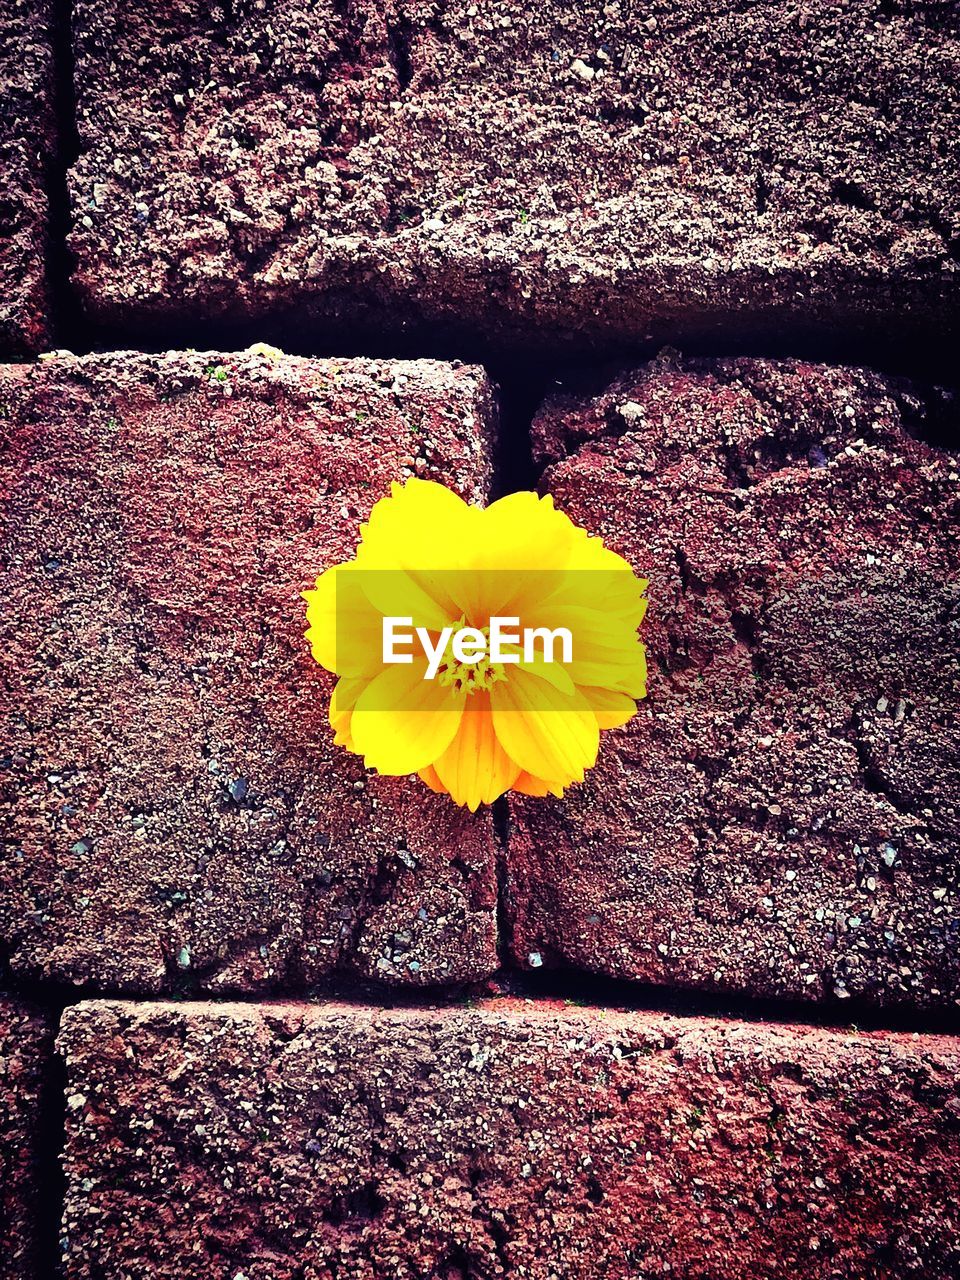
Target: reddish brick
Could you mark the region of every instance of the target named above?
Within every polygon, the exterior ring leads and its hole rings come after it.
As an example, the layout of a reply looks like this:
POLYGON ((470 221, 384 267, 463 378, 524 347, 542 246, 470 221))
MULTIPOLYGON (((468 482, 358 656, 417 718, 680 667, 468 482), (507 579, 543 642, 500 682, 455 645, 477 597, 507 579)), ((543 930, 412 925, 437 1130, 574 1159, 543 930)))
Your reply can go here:
POLYGON ((131 1276, 146 1280, 291 1280, 296 1276, 398 1280, 527 1277, 531 1280, 620 1280, 671 1275, 696 1280, 860 1277, 947 1280, 960 1264, 960 1045, 949 1037, 837 1031, 498 1001, 475 1008, 383 1010, 345 1006, 137 1005, 95 1002, 67 1009, 59 1041, 67 1062, 65 1273, 68 1280, 131 1276))
POLYGON ((53 99, 52 0, 0 0, 0 96, 4 102, 0 118, 0 357, 21 357, 43 349, 49 336, 46 264, 49 205, 47 184, 49 167, 56 147, 53 99))
POLYGON ((51 1188, 42 1186, 38 1165, 41 1097, 46 1066, 52 1054, 52 1028, 44 1015, 21 1001, 0 995, 0 1280, 33 1280, 39 1277, 37 1257, 41 1201, 52 1194, 51 1188))
POLYGON ((807 999, 853 996, 877 1004, 948 1005, 960 998, 960 542, 960 461, 921 437, 956 438, 956 400, 866 372, 754 360, 678 360, 669 357, 618 379, 597 398, 548 402, 534 425, 540 454, 557 460, 543 479, 561 509, 610 541, 650 583, 645 635, 651 660, 649 694, 629 728, 604 736, 599 766, 561 802, 517 800, 512 806, 510 905, 516 957, 525 966, 560 964, 655 983, 807 999))
POLYGON ((308 654, 301 592, 326 565, 352 556, 362 518, 407 466, 476 497, 488 490, 493 412, 490 385, 481 370, 432 362, 318 361, 207 354, 65 358, 0 371, 5 446, 2 465, 5 632, 0 707, 4 723, 3 818, 9 837, 0 864, 0 930, 16 972, 124 991, 301 989, 341 968, 390 982, 428 984, 477 978, 496 967, 494 845, 489 813, 472 818, 415 782, 365 777, 360 761, 334 746, 326 717, 331 681, 308 654))
POLYGON ((89 313, 99 321, 168 330, 174 319, 364 321, 380 332, 418 322, 508 339, 590 342, 707 333, 795 331, 956 334, 960 289, 958 15, 937 0, 741 4, 672 0, 590 6, 567 0, 522 7, 512 1, 298 0, 236 5, 195 0, 77 0, 74 26, 81 153, 71 175, 77 284, 89 313))

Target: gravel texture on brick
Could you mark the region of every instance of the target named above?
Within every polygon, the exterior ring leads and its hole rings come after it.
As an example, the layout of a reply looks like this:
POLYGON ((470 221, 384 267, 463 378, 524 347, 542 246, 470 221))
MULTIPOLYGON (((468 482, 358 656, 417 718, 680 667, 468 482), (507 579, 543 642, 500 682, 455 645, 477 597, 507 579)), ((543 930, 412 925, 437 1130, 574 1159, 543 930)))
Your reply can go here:
POLYGON ((0 259, 0 358, 21 358, 44 348, 50 332, 46 269, 49 205, 48 186, 51 162, 56 147, 53 97, 52 0, 0 0, 0 259))
POLYGON ((865 371, 761 360, 684 360, 665 352, 655 363, 621 376, 596 397, 560 397, 543 405, 534 426, 537 451, 549 465, 542 482, 566 513, 609 541, 651 585, 644 634, 650 657, 649 695, 629 727, 603 736, 599 765, 561 801, 512 800, 508 899, 516 960, 525 967, 563 965, 657 984, 812 1000, 854 997, 877 1005, 953 1006, 960 997, 960 457, 922 439, 958 439, 958 402, 951 393, 921 390, 865 371))
MULTIPOLYGON (((0 1280, 40 1280, 38 1269, 38 1228, 43 1198, 53 1195, 52 1189, 41 1184, 38 1167, 39 1136, 42 1125, 40 1109, 46 1069, 52 1054, 53 1029, 45 1015, 23 1001, 0 994, 0 1280)), ((46 1225, 54 1215, 43 1214, 42 1220, 46 1225)))
POLYGON ((526 1277, 530 1280, 616 1280, 669 1276, 698 1280, 859 1277, 946 1280, 960 1265, 960 1048, 954 1038, 849 1032, 501 1001, 464 1008, 385 1010, 349 1006, 134 1004, 90 1002, 66 1011, 59 1041, 67 1063, 65 1262, 66 1280, 294 1280, 405 1280, 526 1277))
POLYGON ((308 360, 253 354, 174 353, 55 359, 1 370, 4 628, 0 702, 4 747, 0 784, 5 840, 0 867, 0 938, 20 974, 129 992, 297 990, 340 970, 391 983, 423 985, 471 980, 496 968, 494 838, 489 811, 472 818, 415 782, 366 777, 360 759, 334 747, 326 713, 332 682, 308 653, 302 592, 327 565, 351 557, 368 508, 407 472, 440 479, 471 499, 487 495, 495 415, 490 384, 481 369, 426 361, 308 360))
POLYGON ((369 323, 377 329, 439 324, 497 340, 596 342, 689 334, 800 332, 924 334, 942 339, 956 332, 960 286, 960 24, 955 6, 932 0, 720 3, 671 0, 586 6, 571 0, 534 5, 398 0, 289 0, 210 4, 203 0, 76 0, 74 25, 80 154, 71 175, 76 283, 87 312, 99 322, 161 329, 185 317, 238 321, 286 318, 369 323))

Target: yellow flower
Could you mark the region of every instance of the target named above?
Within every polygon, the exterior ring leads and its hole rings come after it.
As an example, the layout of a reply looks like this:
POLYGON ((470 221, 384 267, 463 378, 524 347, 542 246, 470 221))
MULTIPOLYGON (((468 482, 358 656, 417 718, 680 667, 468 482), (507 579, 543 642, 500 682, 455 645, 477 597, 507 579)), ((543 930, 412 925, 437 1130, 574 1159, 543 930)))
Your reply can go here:
POLYGON ((307 593, 307 633, 314 659, 339 677, 328 712, 336 743, 363 757, 367 767, 389 776, 418 775, 430 787, 472 810, 511 789, 531 795, 560 794, 596 762, 600 730, 626 724, 646 690, 645 650, 636 633, 645 612, 644 583, 621 558, 554 508, 552 498, 525 492, 512 494, 483 509, 469 505, 440 484, 412 479, 373 506, 354 560, 328 569, 307 593))

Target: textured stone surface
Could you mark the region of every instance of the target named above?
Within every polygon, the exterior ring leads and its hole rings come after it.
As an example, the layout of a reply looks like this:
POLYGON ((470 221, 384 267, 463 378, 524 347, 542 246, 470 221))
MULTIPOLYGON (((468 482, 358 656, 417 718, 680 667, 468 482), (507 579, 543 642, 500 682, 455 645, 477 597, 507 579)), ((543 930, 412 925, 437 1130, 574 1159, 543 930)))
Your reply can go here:
POLYGON ((0 1280, 33 1280, 37 1273, 38 1224, 42 1220, 46 1227, 55 1215, 45 1213, 41 1201, 53 1194, 52 1189, 41 1185, 37 1164, 41 1093, 45 1068, 52 1051, 52 1031, 44 1015, 21 1001, 0 995, 0 1280))
POLYGON ((53 69, 51 38, 52 0, 0 0, 0 259, 0 357, 20 357, 44 348, 48 335, 48 303, 46 281, 46 259, 48 216, 48 172, 55 145, 52 89, 53 69))
POLYGON ((355 1007, 82 1004, 67 1010, 59 1042, 67 1060, 65 1269, 68 1280, 136 1276, 145 1280, 291 1280, 294 1276, 399 1280, 527 1277, 532 1280, 619 1280, 670 1275, 715 1280, 791 1276, 946 1280, 960 1264, 960 1048, 949 1037, 853 1033, 505 1003, 471 1009, 379 1010, 355 1007))
POLYGON ((405 470, 444 480, 468 497, 485 494, 490 476, 491 390, 482 371, 430 362, 322 361, 202 354, 65 358, 1 370, 4 608, 2 805, 5 840, 0 868, 0 934, 18 973, 152 993, 186 983, 207 990, 298 989, 342 967, 383 981, 425 984, 471 979, 495 968, 493 835, 489 812, 471 819, 417 783, 365 777, 360 760, 334 747, 326 716, 331 680, 308 655, 301 592, 325 566, 353 555, 361 519, 405 470))
POLYGON ((88 311, 100 321, 164 327, 178 316, 263 320, 267 316, 366 319, 378 329, 422 320, 498 337, 576 336, 580 342, 701 332, 793 330, 955 333, 960 277, 958 22, 956 7, 933 0, 725 4, 672 0, 587 6, 568 0, 523 7, 504 0, 476 5, 463 0, 284 0, 277 4, 77 0, 74 24, 81 152, 71 178, 77 285, 88 311))
POLYGON ((654 983, 808 999, 854 996, 880 1004, 951 1005, 960 997, 960 916, 957 901, 960 837, 960 458, 921 441, 921 434, 957 439, 958 402, 948 394, 920 392, 870 373, 787 362, 676 360, 666 354, 660 362, 620 378, 594 399, 560 399, 545 404, 534 427, 541 457, 556 460, 543 479, 561 509, 610 541, 650 583, 645 635, 651 664, 649 694, 630 727, 604 736, 599 766, 562 801, 512 802, 510 905, 516 958, 522 965, 563 964, 654 983))

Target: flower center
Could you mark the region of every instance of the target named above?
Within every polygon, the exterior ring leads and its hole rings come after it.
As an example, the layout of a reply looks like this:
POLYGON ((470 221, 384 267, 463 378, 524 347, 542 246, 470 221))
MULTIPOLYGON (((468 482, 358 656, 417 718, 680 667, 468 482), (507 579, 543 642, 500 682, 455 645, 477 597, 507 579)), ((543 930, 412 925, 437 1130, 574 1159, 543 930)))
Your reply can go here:
MULTIPOLYGON (((491 663, 486 655, 471 663, 460 663, 452 655, 447 654, 438 669, 436 679, 442 686, 452 686, 456 692, 465 692, 469 694, 488 691, 494 684, 506 678, 503 665, 491 663)), ((489 642, 490 627, 479 628, 489 642)), ((459 626, 465 625, 462 618, 459 626)))

